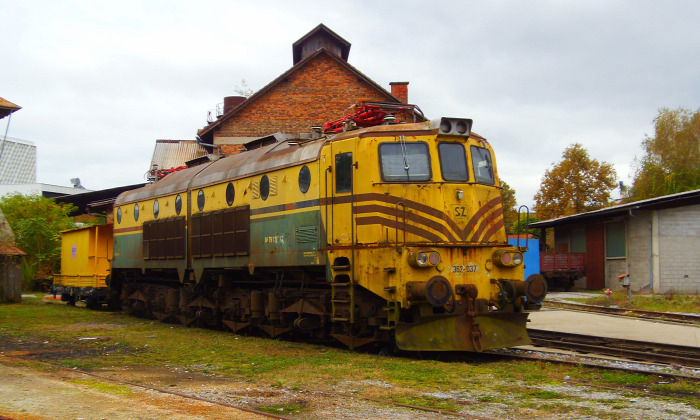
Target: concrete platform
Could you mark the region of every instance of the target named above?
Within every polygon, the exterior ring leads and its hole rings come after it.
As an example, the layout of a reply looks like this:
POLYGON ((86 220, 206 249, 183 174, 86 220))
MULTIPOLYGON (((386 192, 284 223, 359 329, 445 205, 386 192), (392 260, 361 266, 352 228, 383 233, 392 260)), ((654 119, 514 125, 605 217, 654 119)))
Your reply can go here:
POLYGON ((700 327, 692 325, 679 325, 649 320, 644 320, 627 317, 606 315, 557 309, 545 309, 530 314, 528 328, 560 332, 643 341, 672 344, 685 346, 700 347, 700 327))

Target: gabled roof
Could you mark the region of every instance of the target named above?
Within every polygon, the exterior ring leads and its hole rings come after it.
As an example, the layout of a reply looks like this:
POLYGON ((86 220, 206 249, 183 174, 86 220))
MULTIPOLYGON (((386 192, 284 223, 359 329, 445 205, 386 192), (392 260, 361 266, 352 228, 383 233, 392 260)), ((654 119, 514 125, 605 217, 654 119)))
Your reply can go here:
POLYGON ((324 39, 333 43, 339 50, 341 58, 346 61, 348 60, 349 52, 351 44, 323 24, 320 24, 293 44, 293 63, 295 64, 302 60, 303 48, 304 44, 308 42, 313 38, 324 39))
POLYGON ((1 119, 18 110, 22 108, 21 107, 8 101, 1 97, 0 98, 0 119, 1 119))
POLYGON ((356 75, 358 79, 364 81, 397 103, 402 104, 402 101, 354 67, 340 57, 324 48, 321 48, 298 63, 240 104, 223 115, 216 121, 201 129, 199 136, 203 139, 224 122, 255 102, 259 98, 289 77, 289 76, 298 71, 315 58, 323 54, 331 58, 356 75))
POLYGON ((615 206, 593 211, 530 224, 529 226, 533 228, 546 228, 556 226, 578 223, 591 222, 618 216, 627 215, 630 211, 639 210, 656 210, 694 205, 700 204, 700 189, 689 191, 670 195, 643 200, 615 206))

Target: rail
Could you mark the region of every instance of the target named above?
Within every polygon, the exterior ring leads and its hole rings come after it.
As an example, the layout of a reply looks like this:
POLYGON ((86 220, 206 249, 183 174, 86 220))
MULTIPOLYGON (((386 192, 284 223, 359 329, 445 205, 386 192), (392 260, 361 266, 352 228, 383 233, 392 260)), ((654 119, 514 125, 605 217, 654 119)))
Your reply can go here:
POLYGON ((576 303, 553 301, 545 301, 542 306, 574 310, 635 317, 649 319, 661 320, 678 323, 693 324, 700 324, 700 314, 693 314, 664 312, 650 311, 590 305, 583 303, 576 303))
POLYGON ((633 360, 680 365, 691 367, 700 367, 700 348, 696 347, 675 345, 605 337, 600 337, 528 328, 528 334, 534 345, 581 352, 592 353, 610 356, 628 358, 633 360))

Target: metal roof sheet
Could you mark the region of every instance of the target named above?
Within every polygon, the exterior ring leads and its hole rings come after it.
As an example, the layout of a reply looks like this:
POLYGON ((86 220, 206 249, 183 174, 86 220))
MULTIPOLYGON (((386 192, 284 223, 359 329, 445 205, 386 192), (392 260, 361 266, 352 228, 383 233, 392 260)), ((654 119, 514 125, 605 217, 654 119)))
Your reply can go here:
POLYGON ((161 169, 169 169, 184 166, 187 161, 207 155, 207 150, 202 146, 193 140, 156 140, 153 156, 151 162, 151 168, 155 163, 161 169))
POLYGON ((528 226, 535 228, 545 228, 553 226, 602 219, 627 214, 631 211, 636 210, 654 210, 700 204, 700 189, 689 191, 633 202, 614 206, 588 212, 533 223, 528 226))
POLYGON ((4 141, 0 137, 0 184, 23 184, 36 183, 36 146, 31 142, 8 137, 4 141))

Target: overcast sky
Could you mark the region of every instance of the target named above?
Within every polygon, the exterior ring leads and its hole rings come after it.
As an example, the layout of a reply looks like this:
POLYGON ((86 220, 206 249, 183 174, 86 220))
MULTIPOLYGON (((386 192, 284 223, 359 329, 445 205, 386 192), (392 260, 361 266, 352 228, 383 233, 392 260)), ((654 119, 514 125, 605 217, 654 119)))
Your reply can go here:
MULTIPOLYGON (((144 182, 156 139, 193 139, 198 128, 205 126, 207 113, 240 87, 242 78, 256 91, 292 67, 292 44, 321 22, 352 44, 348 62, 388 90, 391 81, 409 81, 409 102, 417 104, 430 119, 444 116, 473 118, 473 130, 489 139, 496 152, 499 175, 516 190, 519 204, 531 205, 543 174, 571 143, 582 143, 593 158, 614 164, 619 179, 629 183, 633 159, 640 154, 644 134, 653 134, 653 120, 661 107, 698 109, 700 98, 700 1, 379 1, 256 1, 32 1, 0 0, 0 26, 4 38, 0 52, 0 96, 23 107, 12 116, 8 136, 35 142, 38 153, 37 182, 69 186, 71 177, 79 177, 86 188, 101 189, 144 182)), ((0 120, 0 136, 4 134, 8 118, 0 120)))

